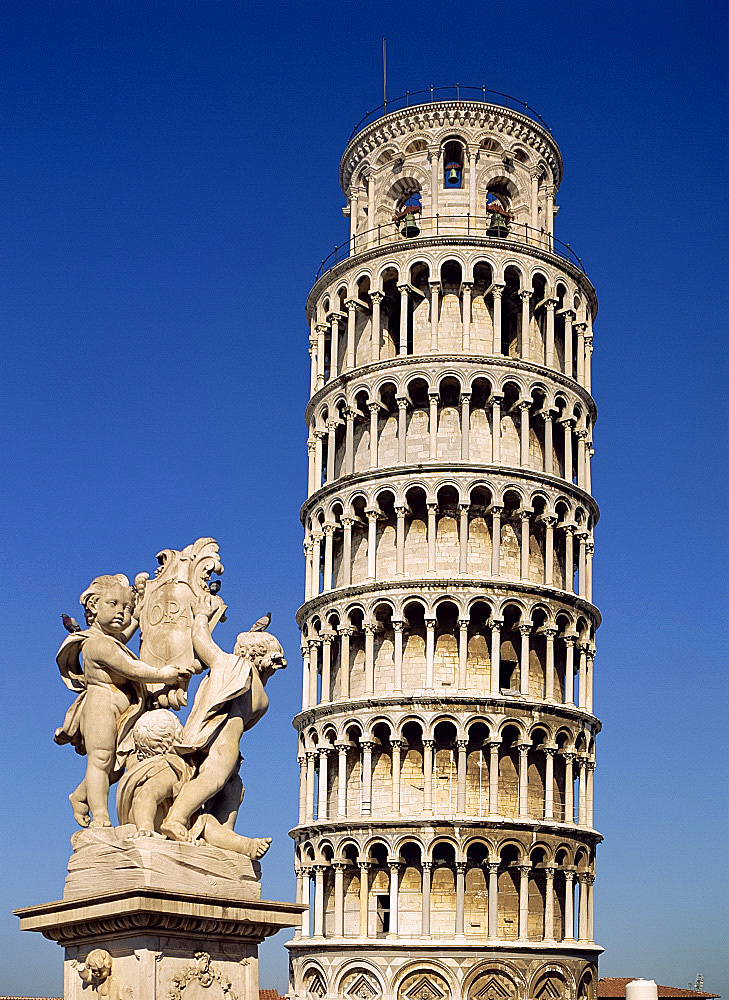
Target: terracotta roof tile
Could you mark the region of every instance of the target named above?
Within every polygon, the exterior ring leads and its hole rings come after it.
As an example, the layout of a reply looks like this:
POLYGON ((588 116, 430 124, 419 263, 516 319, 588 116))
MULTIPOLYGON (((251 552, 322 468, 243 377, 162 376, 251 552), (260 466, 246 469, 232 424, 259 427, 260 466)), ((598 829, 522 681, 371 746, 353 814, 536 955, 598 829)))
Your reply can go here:
MULTIPOLYGON (((626 984, 632 981, 636 977, 605 977, 599 979, 597 994, 599 1000, 624 1000, 626 984)), ((667 986, 657 985, 658 996, 659 1000, 672 998, 690 1000, 718 1000, 720 995, 688 989, 667 986)))

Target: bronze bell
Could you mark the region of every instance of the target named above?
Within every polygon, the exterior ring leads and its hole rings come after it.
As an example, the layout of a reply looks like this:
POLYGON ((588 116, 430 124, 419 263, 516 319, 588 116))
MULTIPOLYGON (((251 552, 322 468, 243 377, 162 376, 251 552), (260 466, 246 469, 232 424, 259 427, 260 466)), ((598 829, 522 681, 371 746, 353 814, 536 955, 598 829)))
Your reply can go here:
POLYGON ((446 176, 447 183, 451 185, 457 185, 459 182, 459 165, 456 163, 451 163, 446 166, 447 175, 446 176))
POLYGON ((420 231, 415 215, 412 213, 408 213, 403 220, 401 230, 402 235, 409 238, 417 236, 420 231))

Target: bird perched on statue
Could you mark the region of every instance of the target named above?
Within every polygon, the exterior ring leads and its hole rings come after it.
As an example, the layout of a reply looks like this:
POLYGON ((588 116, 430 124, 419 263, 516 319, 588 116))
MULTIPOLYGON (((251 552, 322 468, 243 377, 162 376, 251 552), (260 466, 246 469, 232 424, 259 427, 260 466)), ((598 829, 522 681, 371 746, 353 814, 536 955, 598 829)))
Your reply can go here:
POLYGON ((68 632, 72 634, 81 631, 81 627, 76 619, 62 612, 61 616, 63 625, 68 632))
POLYGON ((218 594, 221 588, 221 580, 214 580, 209 583, 208 588, 209 592, 214 595, 218 594))
POLYGON ((271 614, 270 612, 265 615, 257 620, 249 629, 250 632, 261 631, 265 631, 271 621, 271 614))

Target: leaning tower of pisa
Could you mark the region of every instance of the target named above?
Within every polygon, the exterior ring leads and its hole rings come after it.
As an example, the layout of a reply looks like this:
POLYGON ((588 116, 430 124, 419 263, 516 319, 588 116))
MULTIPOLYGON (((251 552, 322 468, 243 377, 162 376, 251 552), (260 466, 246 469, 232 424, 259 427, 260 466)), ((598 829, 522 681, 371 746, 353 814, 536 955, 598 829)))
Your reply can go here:
POLYGON ((311 375, 308 427, 308 494, 302 508, 306 565, 305 600, 298 614, 303 652, 302 710, 296 717, 301 775, 298 825, 292 832, 299 899, 310 905, 301 930, 290 944, 292 997, 402 1000, 592 1000, 596 994, 598 948, 593 939, 593 885, 597 832, 593 827, 594 738, 600 727, 593 713, 592 690, 597 610, 592 602, 593 529, 599 513, 589 488, 595 406, 591 396, 591 358, 596 296, 578 258, 554 237, 555 198, 563 172, 561 153, 543 119, 503 96, 461 88, 454 100, 439 90, 408 96, 407 106, 382 109, 356 128, 339 165, 350 238, 324 262, 307 302, 311 375))

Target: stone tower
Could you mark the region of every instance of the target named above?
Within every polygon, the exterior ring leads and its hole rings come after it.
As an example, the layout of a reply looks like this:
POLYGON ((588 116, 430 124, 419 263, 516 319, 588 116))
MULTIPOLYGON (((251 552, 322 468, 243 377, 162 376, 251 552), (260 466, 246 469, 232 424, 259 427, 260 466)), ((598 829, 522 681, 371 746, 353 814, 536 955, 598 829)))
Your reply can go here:
POLYGON ((308 496, 302 508, 306 561, 305 601, 298 614, 303 652, 303 709, 293 722, 299 735, 300 815, 293 836, 299 900, 310 904, 308 921, 290 944, 292 996, 411 1000, 579 1000, 596 996, 598 946, 593 941, 592 887, 598 834, 593 827, 594 738, 600 727, 592 708, 594 637, 600 618, 591 598, 593 531, 599 512, 589 489, 595 407, 590 392, 595 292, 577 257, 552 234, 563 159, 548 127, 525 106, 502 106, 480 89, 468 100, 463 87, 453 101, 434 91, 358 125, 340 161, 350 239, 325 261, 309 296, 311 396, 306 413, 309 455, 308 496))

